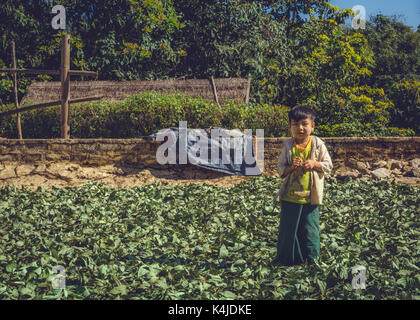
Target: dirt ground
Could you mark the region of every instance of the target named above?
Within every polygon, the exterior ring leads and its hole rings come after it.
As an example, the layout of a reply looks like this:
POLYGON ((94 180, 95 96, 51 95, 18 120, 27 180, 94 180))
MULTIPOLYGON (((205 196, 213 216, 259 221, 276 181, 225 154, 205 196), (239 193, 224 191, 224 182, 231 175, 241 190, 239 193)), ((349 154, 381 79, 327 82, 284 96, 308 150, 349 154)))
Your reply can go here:
MULTIPOLYGON (((249 176, 238 176, 225 174, 192 166, 187 166, 172 170, 147 168, 143 169, 132 167, 118 167, 113 165, 99 166, 82 166, 76 163, 56 162, 51 163, 29 164, 0 164, 0 188, 9 185, 14 185, 19 188, 24 187, 35 191, 39 187, 46 187, 50 188, 54 186, 58 188, 67 187, 79 186, 86 182, 92 181, 96 181, 108 186, 114 186, 126 188, 130 188, 141 185, 153 184, 159 180, 163 185, 167 184, 184 185, 192 183, 203 183, 223 187, 231 187, 253 178, 249 176)), ((402 177, 398 182, 413 185, 420 185, 420 178, 410 178, 402 177)))

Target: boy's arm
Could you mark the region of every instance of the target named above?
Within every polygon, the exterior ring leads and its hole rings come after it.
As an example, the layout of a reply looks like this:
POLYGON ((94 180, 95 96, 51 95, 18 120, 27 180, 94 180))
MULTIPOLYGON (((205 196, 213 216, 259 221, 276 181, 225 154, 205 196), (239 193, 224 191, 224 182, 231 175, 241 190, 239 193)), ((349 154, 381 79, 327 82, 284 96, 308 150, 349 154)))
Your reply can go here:
MULTIPOLYGON (((278 161, 278 171, 280 175, 281 179, 286 177, 298 167, 299 166, 304 164, 302 163, 296 163, 294 162, 299 160, 295 159, 293 163, 289 165, 287 159, 287 150, 284 146, 283 148, 278 161)), ((301 158, 300 161, 302 161, 301 158)))
POLYGON ((305 169, 314 170, 318 171, 319 172, 323 172, 323 170, 320 162, 314 160, 310 160, 308 161, 312 161, 312 165, 309 166, 305 166, 305 169), (312 169, 311 167, 312 166, 312 169))
POLYGON ((326 173, 330 173, 333 167, 331 159, 327 149, 325 145, 323 144, 320 151, 319 157, 319 161, 313 160, 309 160, 305 161, 304 166, 306 170, 315 170, 319 172, 324 174, 326 173))
POLYGON ((332 170, 333 166, 331 158, 325 144, 322 144, 321 149, 319 162, 321 169, 321 171, 320 172, 329 174, 332 170))
POLYGON ((277 165, 278 172, 281 178, 284 178, 287 174, 291 173, 289 171, 290 169, 288 168, 289 166, 287 162, 287 152, 286 147, 283 146, 281 153, 278 160, 278 167, 277 165))
POLYGON ((292 164, 293 165, 288 166, 284 169, 283 174, 282 173, 281 178, 284 178, 290 174, 295 168, 296 167, 292 164))

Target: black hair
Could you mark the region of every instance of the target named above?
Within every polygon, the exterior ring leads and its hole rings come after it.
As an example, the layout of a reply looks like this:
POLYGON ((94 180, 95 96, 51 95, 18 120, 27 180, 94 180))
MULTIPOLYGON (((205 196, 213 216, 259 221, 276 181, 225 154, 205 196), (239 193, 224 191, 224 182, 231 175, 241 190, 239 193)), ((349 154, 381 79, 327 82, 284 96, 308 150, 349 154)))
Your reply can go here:
POLYGON ((294 107, 289 111, 289 122, 290 124, 292 120, 299 121, 306 118, 310 118, 314 123, 315 119, 315 114, 313 110, 308 106, 304 105, 298 105, 294 107))

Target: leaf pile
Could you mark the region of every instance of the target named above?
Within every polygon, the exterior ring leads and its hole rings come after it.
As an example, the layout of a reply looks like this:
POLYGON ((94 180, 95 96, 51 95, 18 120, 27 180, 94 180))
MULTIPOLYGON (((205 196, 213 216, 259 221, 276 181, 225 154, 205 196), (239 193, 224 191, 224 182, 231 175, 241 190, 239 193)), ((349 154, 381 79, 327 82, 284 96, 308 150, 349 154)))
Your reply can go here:
POLYGON ((325 188, 325 203, 320 209, 321 237, 321 254, 315 266, 273 267, 269 265, 275 254, 280 211, 272 202, 281 180, 275 177, 257 177, 232 188, 225 188, 196 184, 180 187, 158 183, 129 189, 115 188, 92 182, 79 187, 48 190, 44 188, 32 191, 11 186, 0 189, 0 299, 416 299, 420 298, 419 247, 419 188, 382 181, 366 181, 356 180, 341 182, 327 180, 325 188), (353 289, 351 268, 357 265, 365 266, 367 270, 366 289, 353 289), (55 275, 51 269, 58 264, 65 267, 66 289, 52 289, 51 281, 55 275))

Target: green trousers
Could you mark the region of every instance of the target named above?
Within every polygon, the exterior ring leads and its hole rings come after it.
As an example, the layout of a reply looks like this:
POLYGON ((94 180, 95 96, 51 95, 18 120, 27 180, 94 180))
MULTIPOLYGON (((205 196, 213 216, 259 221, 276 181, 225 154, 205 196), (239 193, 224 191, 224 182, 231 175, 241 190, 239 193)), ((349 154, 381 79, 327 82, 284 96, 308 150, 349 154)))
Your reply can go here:
POLYGON ((319 223, 319 211, 317 205, 293 203, 286 201, 281 201, 281 210, 277 249, 277 255, 276 259, 280 264, 287 265, 295 265, 304 263, 307 260, 311 260, 315 259, 319 256, 320 246, 319 223))

